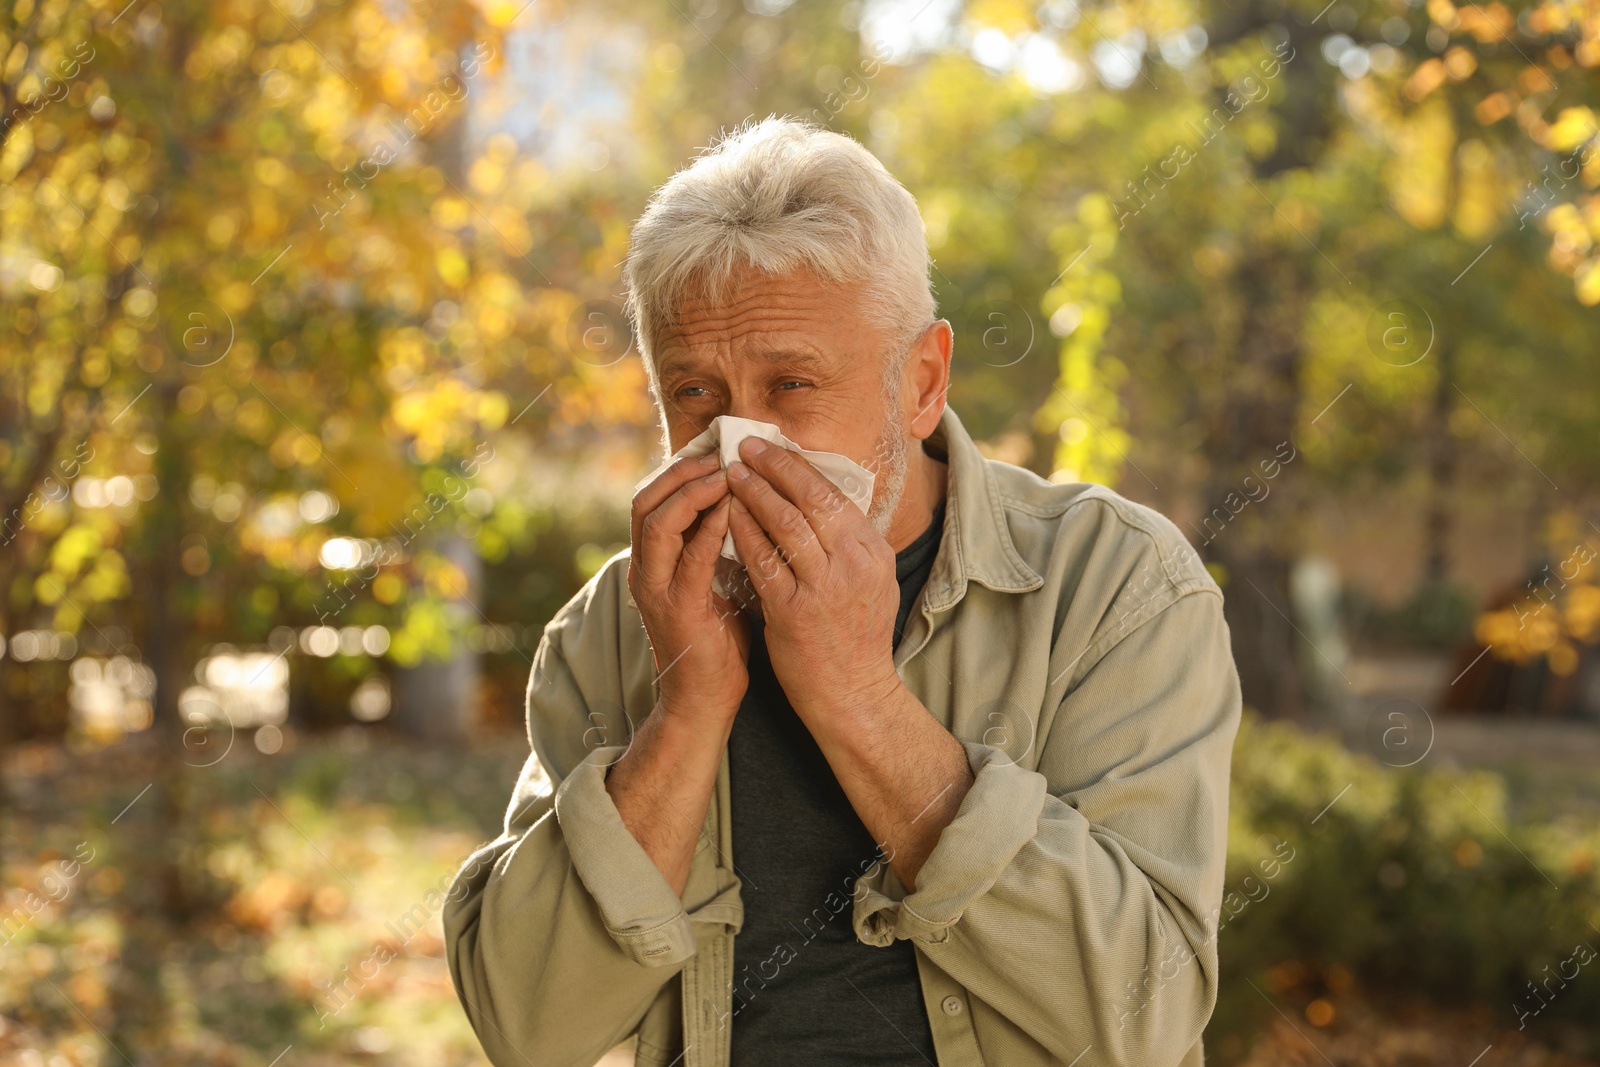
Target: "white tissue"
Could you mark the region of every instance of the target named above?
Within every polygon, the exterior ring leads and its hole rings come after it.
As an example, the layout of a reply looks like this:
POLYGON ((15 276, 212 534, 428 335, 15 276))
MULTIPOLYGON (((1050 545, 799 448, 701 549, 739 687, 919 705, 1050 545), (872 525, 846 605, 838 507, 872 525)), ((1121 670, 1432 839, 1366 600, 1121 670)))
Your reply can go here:
MULTIPOLYGON (((691 440, 637 484, 636 489, 641 488, 659 475, 676 460, 685 457, 696 458, 716 451, 723 469, 739 458, 738 446, 745 438, 754 436, 794 452, 807 460, 867 515, 872 501, 875 475, 849 458, 836 453, 803 449, 785 436, 775 424, 732 416, 719 416, 713 419, 707 430, 691 440)), ((736 562, 740 562, 731 532, 725 535, 721 557, 736 562)), ((723 570, 719 568, 718 579, 726 579, 723 570)), ((719 594, 728 595, 719 587, 719 594)))

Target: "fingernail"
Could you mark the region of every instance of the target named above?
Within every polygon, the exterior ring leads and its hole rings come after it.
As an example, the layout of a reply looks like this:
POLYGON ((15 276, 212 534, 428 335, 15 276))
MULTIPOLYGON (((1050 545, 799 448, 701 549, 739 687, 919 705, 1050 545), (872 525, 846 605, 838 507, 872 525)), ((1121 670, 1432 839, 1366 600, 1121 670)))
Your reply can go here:
POLYGON ((715 451, 704 455, 698 458, 697 462, 703 466, 715 464, 719 462, 719 457, 715 451))
POLYGON ((729 478, 736 480, 743 480, 749 476, 749 469, 742 463, 738 461, 734 461, 727 467, 726 472, 729 478))
POLYGON ((769 446, 763 439, 756 437, 750 437, 743 443, 748 445, 750 453, 758 455, 766 451, 769 446))

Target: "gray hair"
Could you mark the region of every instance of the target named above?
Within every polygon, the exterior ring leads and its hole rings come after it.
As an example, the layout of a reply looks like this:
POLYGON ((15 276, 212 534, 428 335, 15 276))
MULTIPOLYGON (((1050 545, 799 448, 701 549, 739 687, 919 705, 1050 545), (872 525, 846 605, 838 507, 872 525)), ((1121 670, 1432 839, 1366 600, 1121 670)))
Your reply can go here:
POLYGON ((723 299, 735 273, 745 267, 776 275, 806 268, 835 283, 861 282, 867 321, 891 340, 884 375, 898 372, 912 343, 936 320, 925 229, 914 198, 860 142, 810 123, 771 116, 759 122, 749 121, 719 139, 655 191, 634 229, 623 273, 627 313, 647 371, 651 392, 659 398, 653 351, 661 329, 673 321, 677 304, 692 287, 713 301, 723 299))

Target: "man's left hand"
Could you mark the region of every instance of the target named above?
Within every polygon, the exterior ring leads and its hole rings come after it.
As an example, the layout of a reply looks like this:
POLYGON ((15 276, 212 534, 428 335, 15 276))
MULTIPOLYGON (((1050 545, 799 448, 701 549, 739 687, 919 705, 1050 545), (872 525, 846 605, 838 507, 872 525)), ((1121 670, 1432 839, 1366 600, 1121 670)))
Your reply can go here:
POLYGON ((857 813, 908 891, 914 891, 922 866, 957 813, 974 779, 965 749, 904 684, 893 664, 893 624, 900 603, 894 550, 856 506, 801 456, 752 437, 740 444, 744 463, 729 465, 730 527, 765 616, 768 653, 776 676, 796 713, 810 730, 857 813))
POLYGON ((765 616, 768 653, 776 676, 801 719, 851 717, 866 712, 902 685, 893 663, 893 624, 900 603, 894 550, 860 510, 806 460, 787 449, 751 437, 739 445, 743 463, 730 464, 727 475, 732 496, 731 532, 765 616))

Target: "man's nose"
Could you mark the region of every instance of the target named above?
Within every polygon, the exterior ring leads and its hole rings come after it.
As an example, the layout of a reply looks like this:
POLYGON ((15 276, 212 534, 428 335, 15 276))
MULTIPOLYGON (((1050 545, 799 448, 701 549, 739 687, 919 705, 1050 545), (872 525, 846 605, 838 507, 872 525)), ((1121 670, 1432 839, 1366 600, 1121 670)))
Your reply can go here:
POLYGON ((720 414, 770 423, 780 423, 777 415, 759 394, 752 390, 742 390, 736 388, 730 391, 730 397, 720 414))

